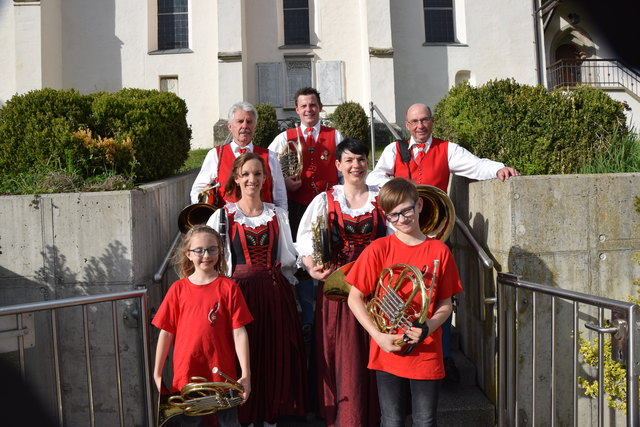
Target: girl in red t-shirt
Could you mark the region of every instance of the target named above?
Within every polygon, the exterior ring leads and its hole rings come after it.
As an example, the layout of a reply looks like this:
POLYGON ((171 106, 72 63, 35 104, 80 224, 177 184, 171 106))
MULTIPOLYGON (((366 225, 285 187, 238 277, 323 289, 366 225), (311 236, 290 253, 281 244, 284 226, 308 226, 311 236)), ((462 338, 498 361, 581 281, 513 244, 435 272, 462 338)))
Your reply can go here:
MULTIPOLYGON (((171 286, 151 323, 161 329, 158 339, 153 376, 157 388, 161 392, 163 368, 170 348, 174 343, 173 361, 173 379, 171 392, 177 392, 190 382, 192 376, 202 377, 211 382, 224 380, 211 372, 217 366, 221 372, 236 378, 236 356, 241 372, 238 381, 245 389, 241 396, 245 402, 251 392, 249 342, 245 325, 253 320, 240 289, 235 282, 221 274, 225 270, 224 246, 220 235, 209 226, 199 225, 194 227, 184 235, 180 249, 176 256, 176 268, 181 278, 171 286)), ((236 407, 216 412, 218 424, 222 427, 239 425, 236 407)), ((206 425, 211 420, 182 414, 173 418, 181 425, 206 425)))

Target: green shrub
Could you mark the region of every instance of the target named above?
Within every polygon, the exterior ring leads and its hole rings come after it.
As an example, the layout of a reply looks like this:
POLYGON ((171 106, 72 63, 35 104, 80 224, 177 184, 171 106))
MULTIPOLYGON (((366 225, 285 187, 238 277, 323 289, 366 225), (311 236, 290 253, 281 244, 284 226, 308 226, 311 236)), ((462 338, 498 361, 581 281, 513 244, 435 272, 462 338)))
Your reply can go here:
POLYGON ((43 89, 12 97, 0 111, 0 173, 4 174, 11 173, 15 174, 41 169, 73 169, 79 146, 72 133, 87 124, 91 106, 90 99, 73 90, 58 91, 51 89, 43 89))
POLYGON ((258 113, 258 120, 255 134, 253 138, 253 144, 266 148, 267 148, 272 141, 279 133, 278 121, 275 109, 270 104, 264 103, 259 103, 255 105, 255 107, 258 113))
POLYGON ((578 86, 575 90, 549 92, 541 86, 530 86, 519 84, 512 80, 490 81, 482 87, 473 88, 466 82, 452 88, 447 96, 438 103, 435 109, 434 136, 456 142, 479 156, 497 160, 516 168, 526 175, 576 173, 582 165, 592 162, 597 152, 607 151, 614 135, 624 135, 628 132, 622 104, 613 100, 599 89, 586 86, 578 86))
POLYGON ((37 188, 38 183, 23 185, 39 178, 27 178, 25 174, 36 174, 40 177, 51 171, 91 181, 98 177, 110 178, 116 175, 123 175, 125 181, 147 181, 171 175, 180 168, 187 158, 190 145, 191 131, 186 122, 186 105, 183 100, 171 93, 137 89, 125 89, 113 94, 101 93, 82 95, 73 90, 43 89, 12 97, 0 111, 0 175, 5 186, 2 191, 9 191, 13 188, 37 188), (11 176, 21 176, 16 181, 11 176))
POLYGON ((187 108, 185 102, 173 93, 139 89, 124 89, 113 94, 95 94, 92 106, 92 123, 97 134, 103 137, 115 139, 121 141, 128 139, 132 140, 136 161, 135 173, 137 181, 150 181, 171 175, 181 167, 187 159, 190 146, 191 130, 186 121, 187 108))
POLYGON ((362 106, 355 102, 344 102, 336 107, 334 113, 330 115, 330 118, 333 126, 340 131, 345 138, 355 138, 365 142, 368 140, 369 126, 368 118, 362 106))

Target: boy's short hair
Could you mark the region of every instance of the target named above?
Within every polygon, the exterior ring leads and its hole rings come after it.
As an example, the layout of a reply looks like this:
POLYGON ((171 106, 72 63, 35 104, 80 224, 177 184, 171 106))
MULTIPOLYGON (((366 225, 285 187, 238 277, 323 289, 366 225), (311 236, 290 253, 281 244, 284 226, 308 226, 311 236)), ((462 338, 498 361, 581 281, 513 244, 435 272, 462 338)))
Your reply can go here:
POLYGON ((370 147, 358 139, 354 138, 346 138, 341 142, 337 145, 335 153, 336 159, 341 162, 341 157, 344 151, 347 150, 354 154, 359 155, 363 155, 368 158, 370 147))
POLYGON ((386 213, 392 212, 394 208, 408 199, 415 201, 418 201, 419 194, 415 184, 403 178, 393 178, 385 184, 383 186, 380 190, 378 198, 379 204, 383 211, 386 213))

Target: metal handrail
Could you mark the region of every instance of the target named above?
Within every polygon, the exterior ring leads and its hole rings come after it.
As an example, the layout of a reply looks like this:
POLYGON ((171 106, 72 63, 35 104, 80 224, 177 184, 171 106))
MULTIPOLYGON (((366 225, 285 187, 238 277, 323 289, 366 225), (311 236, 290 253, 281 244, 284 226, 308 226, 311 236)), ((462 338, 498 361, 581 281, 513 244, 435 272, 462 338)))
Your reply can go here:
MULTIPOLYGON (((114 354, 116 369, 116 388, 120 425, 125 426, 123 396, 119 342, 120 337, 117 317, 116 302, 122 300, 138 298, 140 302, 141 347, 142 351, 141 359, 143 372, 141 377, 144 384, 144 397, 146 405, 146 419, 149 426, 154 425, 154 417, 151 387, 148 380, 151 376, 149 365, 147 302, 147 289, 127 291, 88 296, 84 296, 0 307, 0 317, 7 316, 16 316, 18 329, 22 329, 24 314, 50 310, 51 331, 53 356, 53 362, 58 418, 58 425, 64 425, 63 413, 62 388, 62 379, 60 365, 61 359, 58 345, 59 335, 57 315, 57 309, 72 307, 82 307, 85 367, 87 371, 87 388, 90 423, 93 427, 96 423, 94 402, 95 398, 91 354, 93 348, 90 344, 90 334, 88 318, 89 314, 87 306, 91 304, 111 302, 112 306, 113 336, 114 354)), ((24 342, 23 337, 19 337, 20 370, 25 377, 25 367, 24 342)))
POLYGON ((563 59, 555 62, 547 67, 549 89, 554 89, 562 87, 571 87, 579 84, 597 87, 623 87, 636 96, 640 96, 640 75, 631 68, 621 61, 616 59, 563 59))
POLYGON ((159 268, 152 278, 155 283, 159 283, 162 281, 168 267, 170 263, 171 258, 174 252, 180 241, 181 236, 181 232, 178 231, 167 251, 159 268))
MULTIPOLYGON (((538 293, 551 297, 551 344, 555 344, 556 306, 556 298, 572 302, 573 308, 573 409, 574 425, 579 425, 577 408, 578 404, 577 386, 578 322, 580 318, 578 303, 598 308, 598 325, 591 322, 585 322, 583 327, 598 332, 598 425, 603 427, 605 418, 604 375, 604 345, 603 334, 616 334, 618 339, 626 338, 626 351, 621 352, 626 359, 627 415, 627 425, 636 427, 640 423, 638 378, 640 373, 638 357, 639 306, 631 302, 619 301, 604 297, 599 297, 556 287, 521 280, 515 275, 508 273, 499 273, 497 281, 498 289, 498 426, 516 425, 518 415, 518 378, 523 375, 518 368, 518 362, 522 355, 518 353, 518 348, 515 337, 518 330, 525 322, 520 306, 522 300, 525 305, 527 301, 519 297, 517 291, 524 290, 531 292, 532 320, 532 347, 531 354, 537 354, 535 332, 538 328, 536 324, 536 302, 538 293), (611 326, 605 326, 604 309, 624 316, 624 319, 614 319, 611 326)), ((555 425, 555 401, 556 395, 555 374, 556 352, 555 347, 551 349, 551 409, 551 425, 555 425)), ((531 425, 540 425, 540 421, 536 420, 536 399, 534 386, 532 401, 532 416, 531 425)), ((531 377, 536 383, 538 376, 533 363, 531 377)), ((549 323, 549 314, 546 309, 543 313, 545 323, 549 323)))
POLYGON ((398 140, 403 139, 402 138, 391 125, 384 115, 376 105, 370 102, 370 134, 372 150, 371 149, 372 162, 375 166, 375 140, 374 117, 374 111, 378 114, 381 120, 397 141, 398 140))

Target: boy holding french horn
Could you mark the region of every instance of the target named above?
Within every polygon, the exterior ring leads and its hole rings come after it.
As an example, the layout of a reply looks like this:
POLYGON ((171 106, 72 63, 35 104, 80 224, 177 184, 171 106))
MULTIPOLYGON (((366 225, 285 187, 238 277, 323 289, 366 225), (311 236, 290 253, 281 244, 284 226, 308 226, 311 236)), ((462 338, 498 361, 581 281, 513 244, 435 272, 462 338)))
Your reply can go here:
POLYGON ((346 276, 346 282, 352 285, 347 302, 355 316, 372 338, 370 349, 368 368, 375 370, 383 426, 405 426, 405 405, 411 401, 413 426, 435 426, 440 381, 445 375, 442 352, 440 325, 448 318, 452 311, 452 295, 463 292, 453 255, 445 244, 422 233, 418 218, 424 204, 415 185, 402 178, 394 178, 382 187, 379 194, 379 203, 387 219, 397 229, 394 234, 373 241, 362 253, 346 276))

